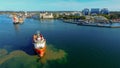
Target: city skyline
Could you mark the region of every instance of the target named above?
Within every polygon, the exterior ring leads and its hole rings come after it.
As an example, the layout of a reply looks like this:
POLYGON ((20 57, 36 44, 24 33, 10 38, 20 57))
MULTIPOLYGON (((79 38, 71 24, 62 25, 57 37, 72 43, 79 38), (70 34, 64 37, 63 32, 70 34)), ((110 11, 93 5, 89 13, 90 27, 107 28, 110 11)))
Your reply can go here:
POLYGON ((120 7, 119 9, 120 3, 119 5, 120 1, 120 0, 89 0, 91 1, 85 0, 45 0, 47 1, 43 0, 42 1, 40 0, 1 0, 0 3, 0 10, 3 11, 80 11, 84 9, 85 8, 90 8, 88 9, 94 8, 98 8, 102 9, 103 8, 107 8, 111 11, 120 11, 120 7))

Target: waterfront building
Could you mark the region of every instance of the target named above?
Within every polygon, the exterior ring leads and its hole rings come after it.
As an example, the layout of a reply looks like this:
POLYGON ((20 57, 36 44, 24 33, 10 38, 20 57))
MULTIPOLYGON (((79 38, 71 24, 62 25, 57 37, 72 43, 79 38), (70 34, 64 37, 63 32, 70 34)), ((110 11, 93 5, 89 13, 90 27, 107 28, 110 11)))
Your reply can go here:
POLYGON ((63 15, 64 15, 68 16, 72 14, 69 12, 64 12, 63 15))
POLYGON ((109 14, 109 10, 106 8, 102 8, 104 9, 101 9, 100 13, 103 14, 109 15, 107 14, 109 14))
POLYGON ((94 16, 94 22, 97 23, 108 23, 108 19, 103 16, 94 16))
POLYGON ((46 13, 40 13, 40 18, 42 18, 45 19, 43 18, 50 19, 54 18, 53 13, 49 13, 45 12, 46 13))
POLYGON ((82 10, 82 14, 85 15, 89 15, 89 9, 88 8, 84 8, 86 9, 82 10))
POLYGON ((92 15, 96 15, 100 14, 100 11, 99 10, 101 9, 97 8, 92 8, 90 14, 92 15))
POLYGON ((80 12, 76 12, 78 11, 70 13, 75 16, 82 16, 82 13, 80 12))

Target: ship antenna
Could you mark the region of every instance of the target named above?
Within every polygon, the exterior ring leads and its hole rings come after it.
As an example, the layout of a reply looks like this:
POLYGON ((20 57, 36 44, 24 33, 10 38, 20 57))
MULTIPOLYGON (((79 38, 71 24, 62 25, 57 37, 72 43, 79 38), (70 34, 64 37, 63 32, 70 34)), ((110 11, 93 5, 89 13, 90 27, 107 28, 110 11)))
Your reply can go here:
POLYGON ((40 31, 37 31, 37 35, 40 36, 40 31))

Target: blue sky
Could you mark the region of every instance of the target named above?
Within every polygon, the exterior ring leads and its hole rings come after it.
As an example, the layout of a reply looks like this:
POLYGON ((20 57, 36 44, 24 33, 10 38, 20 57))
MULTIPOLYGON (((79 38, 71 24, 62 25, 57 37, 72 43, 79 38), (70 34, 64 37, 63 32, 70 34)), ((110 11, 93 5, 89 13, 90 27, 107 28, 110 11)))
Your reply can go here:
POLYGON ((20 10, 29 11, 38 11, 36 10, 41 11, 64 11, 62 10, 69 11, 80 11, 85 8, 90 8, 88 9, 93 8, 108 8, 109 10, 116 11, 120 11, 120 0, 0 0, 0 8, 1 12, 3 10, 8 10, 13 11, 11 10, 18 11, 22 11, 20 10))

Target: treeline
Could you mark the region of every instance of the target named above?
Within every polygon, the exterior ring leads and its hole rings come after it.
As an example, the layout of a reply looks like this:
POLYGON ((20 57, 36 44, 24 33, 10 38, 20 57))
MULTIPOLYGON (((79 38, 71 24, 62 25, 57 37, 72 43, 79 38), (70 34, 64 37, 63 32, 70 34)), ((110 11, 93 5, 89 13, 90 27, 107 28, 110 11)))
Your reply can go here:
MULTIPOLYGON (((71 15, 60 15, 59 18, 66 19, 80 19, 85 20, 87 18, 85 16, 81 16, 71 15)), ((120 18, 120 14, 110 14, 108 15, 100 15, 98 16, 103 16, 107 18, 108 19, 119 19, 120 18)))
POLYGON ((81 16, 71 15, 60 15, 59 18, 68 19, 84 19, 82 20, 86 19, 85 16, 81 16))
POLYGON ((107 18, 108 19, 119 19, 120 17, 120 13, 112 13, 108 15, 101 15, 107 18))

